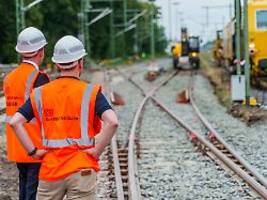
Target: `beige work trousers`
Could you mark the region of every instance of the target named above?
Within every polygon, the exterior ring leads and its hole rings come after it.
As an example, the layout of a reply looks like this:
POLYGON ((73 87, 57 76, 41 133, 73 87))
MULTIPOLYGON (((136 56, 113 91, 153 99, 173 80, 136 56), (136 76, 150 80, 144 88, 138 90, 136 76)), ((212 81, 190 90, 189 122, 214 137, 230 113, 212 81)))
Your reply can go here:
POLYGON ((95 200, 96 180, 96 173, 95 171, 90 169, 86 169, 70 175, 60 180, 51 182, 49 181, 44 181, 40 180, 39 183, 37 194, 37 200, 72 200, 95 200))

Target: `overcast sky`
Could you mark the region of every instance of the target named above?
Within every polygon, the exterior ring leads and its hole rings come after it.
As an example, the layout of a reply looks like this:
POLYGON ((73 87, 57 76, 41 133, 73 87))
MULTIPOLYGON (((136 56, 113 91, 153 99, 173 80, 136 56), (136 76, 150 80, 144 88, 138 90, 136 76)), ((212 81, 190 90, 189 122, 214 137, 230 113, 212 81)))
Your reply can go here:
POLYGON ((162 19, 160 19, 160 23, 164 26, 166 30, 166 34, 169 39, 171 30, 172 34, 172 38, 176 40, 180 39, 180 29, 181 23, 187 27, 190 35, 198 35, 202 37, 204 41, 215 38, 217 29, 222 29, 223 26, 229 22, 230 16, 230 10, 229 5, 232 4, 232 13, 234 0, 156 0, 156 4, 162 8, 162 19), (208 26, 207 23, 207 9, 203 8, 208 6, 210 7, 208 17, 209 15, 208 26), (172 24, 170 29, 170 12, 172 16, 172 24), (220 5, 220 8, 213 8, 220 5), (169 5, 172 5, 170 10, 169 5))

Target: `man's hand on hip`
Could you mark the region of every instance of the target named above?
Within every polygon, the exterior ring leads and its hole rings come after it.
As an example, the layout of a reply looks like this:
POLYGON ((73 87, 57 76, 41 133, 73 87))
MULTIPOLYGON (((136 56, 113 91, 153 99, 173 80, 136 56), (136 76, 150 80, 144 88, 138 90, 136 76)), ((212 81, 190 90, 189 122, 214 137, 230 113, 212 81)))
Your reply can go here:
POLYGON ((82 151, 92 156, 97 160, 99 160, 99 158, 101 154, 96 148, 92 148, 88 149, 85 149, 82 151))
POLYGON ((48 151, 47 150, 39 149, 38 149, 35 154, 31 156, 33 158, 38 160, 43 158, 48 151))

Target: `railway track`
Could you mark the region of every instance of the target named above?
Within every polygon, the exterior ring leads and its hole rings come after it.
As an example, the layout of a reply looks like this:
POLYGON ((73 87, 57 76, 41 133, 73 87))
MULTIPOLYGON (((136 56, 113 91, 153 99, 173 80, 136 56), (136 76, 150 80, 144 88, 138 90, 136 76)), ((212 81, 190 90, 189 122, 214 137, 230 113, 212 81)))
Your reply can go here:
MULTIPOLYGON (((231 148, 230 146, 220 135, 212 126, 208 121, 202 114, 198 108, 194 100, 193 93, 193 86, 192 81, 189 87, 190 102, 200 120, 206 128, 208 132, 207 137, 212 144, 219 150, 222 152, 229 158, 238 166, 241 168, 237 170, 239 171, 243 170, 246 173, 260 184, 266 188, 267 188, 267 181, 264 177, 264 176, 257 172, 258 171, 254 168, 246 161, 231 148)), ((195 78, 192 76, 191 81, 195 78)), ((251 178, 247 177, 245 178, 249 179, 251 178)), ((250 182, 253 184, 255 183, 250 182)))
MULTIPOLYGON (((145 112, 147 105, 155 109, 155 105, 161 107, 169 116, 164 115, 166 118, 170 117, 180 124, 179 132, 184 132, 193 142, 197 148, 217 162, 223 169, 229 170, 229 168, 237 174, 244 180, 263 198, 267 198, 266 193, 266 183, 263 177, 249 167, 242 158, 238 157, 235 153, 216 132, 208 123, 198 110, 193 100, 193 94, 190 92, 192 106, 205 127, 208 133, 208 137, 202 134, 200 134, 170 110, 162 101, 155 97, 155 93, 163 86, 167 84, 176 75, 173 73, 168 76, 164 76, 163 81, 160 80, 157 87, 152 87, 155 83, 147 85, 143 87, 137 81, 132 79, 140 71, 135 71, 134 75, 126 76, 125 72, 118 72, 122 76, 133 86, 139 90, 139 96, 144 95, 138 108, 134 108, 136 111, 129 129, 129 138, 125 134, 123 137, 119 136, 113 138, 110 146, 106 148, 101 159, 102 167, 100 189, 104 185, 106 190, 102 192, 102 196, 97 197, 97 199, 135 199, 152 198, 154 195, 147 192, 148 188, 140 177, 140 173, 153 170, 153 166, 149 169, 143 164, 147 162, 140 157, 149 158, 150 154, 149 147, 141 149, 149 142, 145 136, 143 139, 141 133, 135 134, 140 132, 142 122, 142 118, 145 112), (140 171, 139 163, 145 167, 140 171), (154 104, 148 102, 152 100, 154 104)), ((196 155, 189 143, 184 137, 182 142, 175 145, 181 146, 182 151, 191 154, 196 155)), ((257 199, 254 193, 248 192, 246 186, 239 186, 239 190, 243 189, 243 193, 252 198, 257 199)), ((166 142, 172 143, 176 137, 172 134, 168 135, 171 139, 166 142)), ((179 165, 172 165, 173 161, 168 163, 175 167, 179 167, 179 165)), ((164 158, 164 153, 159 156, 164 158)), ((200 162, 205 164, 205 161, 201 160, 200 162)), ((189 85, 190 91, 193 86, 189 85)), ((146 182, 151 181, 148 177, 146 182)), ((159 119, 164 121, 163 117, 159 119)), ((165 153, 169 152, 165 149, 165 153)), ((151 124, 154 123, 152 119, 151 124)), ((165 140, 164 137, 160 139, 165 140)), ((161 145, 167 145, 167 143, 161 145)))
MULTIPOLYGON (((136 199, 136 193, 132 193, 133 189, 131 189, 139 184, 135 184, 135 180, 134 167, 133 163, 135 163, 134 159, 134 150, 133 152, 134 144, 130 139, 125 141, 124 138, 117 139, 119 138, 113 137, 111 145, 113 161, 113 167, 112 171, 114 172, 116 181, 116 189, 117 199, 136 199), (130 161, 133 164, 129 164, 130 161)), ((146 103, 151 95, 156 92, 159 88, 176 74, 176 71, 167 76, 167 79, 161 82, 157 87, 153 87, 149 94, 144 97, 141 104, 137 110, 132 124, 130 130, 129 138, 133 137, 134 132, 137 125, 139 116, 141 114, 142 108, 146 103)), ((134 70, 131 75, 139 73, 134 70)))
MULTIPOLYGON (((209 136, 210 142, 200 134, 194 130, 187 124, 170 111, 165 105, 156 98, 148 95, 144 98, 148 97, 147 99, 151 97, 153 101, 163 109, 173 118, 183 126, 188 132, 190 137, 197 145, 200 149, 211 157, 218 162, 225 170, 225 166, 227 166, 246 181, 252 188, 264 198, 267 198, 266 193, 265 182, 264 178, 260 175, 245 162, 242 158, 238 157, 236 153, 219 137, 211 126, 205 120, 203 116, 197 116, 202 119, 203 124, 210 132, 209 136)), ((141 198, 139 185, 136 177, 138 173, 133 172, 131 176, 133 178, 128 177, 130 181, 129 181, 132 188, 127 188, 130 189, 129 194, 133 194, 133 199, 141 198), (131 192, 136 191, 138 192, 131 192)), ((133 135, 133 131, 131 131, 130 139, 129 144, 129 150, 130 154, 128 156, 128 165, 129 169, 136 169, 136 167, 130 167, 133 162, 134 164, 134 159, 132 158, 135 135, 133 135)), ((147 100, 143 100, 138 110, 139 116, 141 112, 144 105, 147 100)), ((137 87, 141 90, 144 95, 145 91, 137 84, 133 80, 129 80, 137 87)), ((132 127, 136 127, 136 125, 139 117, 135 117, 134 123, 132 127)), ((193 101, 194 109, 197 108, 193 101)), ((190 94, 190 95, 192 99, 192 94, 190 94)))
MULTIPOLYGON (((204 152, 209 155, 210 153, 212 151, 214 155, 210 155, 212 157, 216 156, 217 157, 219 156, 222 157, 221 161, 237 174, 244 180, 261 195, 266 200, 266 181, 264 177, 260 174, 247 162, 242 158, 228 145, 214 128, 210 124, 200 112, 194 101, 193 94, 193 88, 191 82, 188 87, 189 87, 190 101, 194 111, 195 111, 197 117, 202 124, 203 127, 205 127, 205 134, 199 134, 198 131, 194 130, 186 123, 182 119, 176 115, 169 109, 161 102, 157 98, 153 98, 162 108, 171 113, 173 117, 176 117, 185 128, 191 133, 191 137, 197 144, 200 149, 204 152), (214 151, 210 147, 205 144, 203 146, 203 135, 205 135, 204 137, 210 141, 217 150, 219 150, 218 154, 213 152, 214 151), (220 156, 220 152, 223 154, 220 156), (228 159, 225 158, 230 158, 228 159)), ((215 158, 216 162, 219 159, 215 158)))

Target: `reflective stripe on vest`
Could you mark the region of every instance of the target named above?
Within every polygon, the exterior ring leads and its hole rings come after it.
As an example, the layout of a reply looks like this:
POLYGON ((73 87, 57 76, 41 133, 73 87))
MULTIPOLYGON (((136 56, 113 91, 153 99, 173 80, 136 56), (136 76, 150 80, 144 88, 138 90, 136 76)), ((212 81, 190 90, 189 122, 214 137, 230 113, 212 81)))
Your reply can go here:
MULTIPOLYGON (((31 73, 28 77, 26 83, 25 91, 24 96, 24 102, 26 102, 30 95, 31 91, 32 82, 35 76, 37 75, 38 71, 34 70, 36 71, 31 72, 31 73)), ((9 124, 11 120, 12 116, 6 116, 5 118, 5 122, 9 124)), ((30 123, 35 123, 35 120, 34 119, 29 122, 30 123)))
POLYGON ((81 138, 77 139, 70 138, 62 139, 46 139, 43 125, 42 120, 43 112, 43 108, 41 94, 41 88, 39 88, 35 89, 34 93, 34 97, 36 104, 37 111, 39 115, 39 117, 41 121, 41 128, 42 142, 43 146, 53 148, 61 148, 73 145, 87 146, 91 146, 95 144, 95 140, 94 138, 90 139, 88 133, 89 133, 88 128, 89 104, 93 87, 90 83, 85 90, 83 96, 81 108, 81 114, 80 118, 81 126, 81 138))
POLYGON ((37 74, 39 72, 35 70, 35 71, 32 72, 29 76, 26 82, 26 85, 24 98, 24 102, 26 102, 26 101, 29 97, 31 92, 31 88, 33 79, 37 74))

